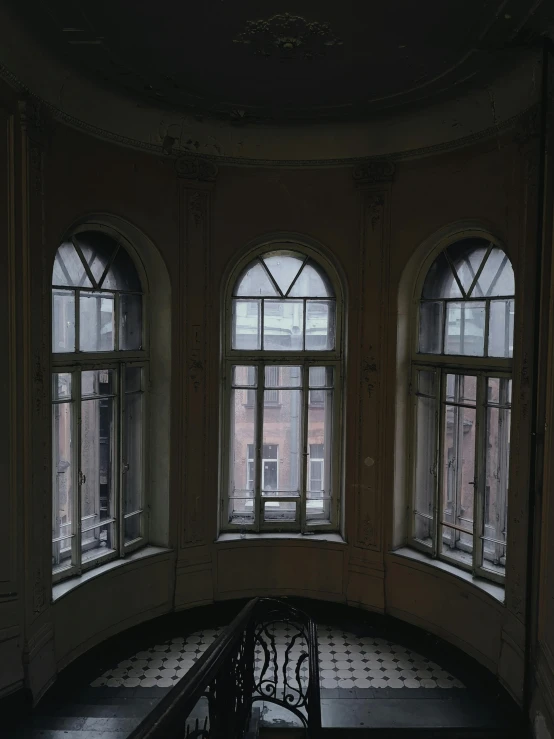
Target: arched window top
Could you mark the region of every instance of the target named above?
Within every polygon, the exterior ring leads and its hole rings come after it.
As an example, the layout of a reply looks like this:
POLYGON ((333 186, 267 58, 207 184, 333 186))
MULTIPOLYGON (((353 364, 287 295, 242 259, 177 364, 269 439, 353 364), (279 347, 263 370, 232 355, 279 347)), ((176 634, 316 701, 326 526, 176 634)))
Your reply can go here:
POLYGON ((255 257, 241 272, 232 289, 232 321, 230 349, 244 351, 277 351, 282 352, 333 351, 337 350, 337 309, 334 289, 330 279, 320 264, 309 255, 284 245, 279 249, 274 243, 271 248, 255 257))
POLYGON ((112 237, 102 232, 89 230, 77 233, 59 246, 54 263, 52 281, 53 287, 69 287, 90 290, 103 290, 129 292, 142 292, 141 281, 134 263, 127 251, 112 237))
POLYGON ((134 262, 127 250, 112 235, 96 230, 85 229, 74 234, 60 245, 55 257, 52 276, 52 351, 57 354, 101 352, 140 351, 144 350, 142 302, 143 291, 140 277, 134 262))
POLYGON ((460 240, 448 246, 440 253, 431 266, 424 281, 420 302, 418 353, 424 354, 511 358, 513 354, 514 299, 515 285, 513 268, 508 257, 500 247, 485 238, 474 237, 460 240))
POLYGON ((304 254, 287 249, 268 251, 249 263, 236 282, 233 294, 238 297, 270 297, 283 299, 288 298, 334 298, 334 291, 326 274, 318 264, 304 254))
POLYGON ((451 244, 442 251, 433 263, 425 280, 422 293, 424 299, 459 299, 463 300, 513 296, 515 288, 513 269, 509 259, 503 250, 494 244, 483 238, 468 238, 451 244))

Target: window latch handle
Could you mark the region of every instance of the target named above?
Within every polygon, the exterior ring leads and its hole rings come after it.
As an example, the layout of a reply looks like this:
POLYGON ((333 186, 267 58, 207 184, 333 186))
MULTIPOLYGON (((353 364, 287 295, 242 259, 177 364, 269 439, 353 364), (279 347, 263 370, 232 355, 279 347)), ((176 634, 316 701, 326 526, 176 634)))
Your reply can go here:
POLYGON ((80 469, 79 471, 79 485, 82 485, 86 483, 86 476, 80 469))
POLYGON ((122 465, 122 469, 123 473, 127 473, 129 471, 130 467, 129 463, 125 463, 122 465))

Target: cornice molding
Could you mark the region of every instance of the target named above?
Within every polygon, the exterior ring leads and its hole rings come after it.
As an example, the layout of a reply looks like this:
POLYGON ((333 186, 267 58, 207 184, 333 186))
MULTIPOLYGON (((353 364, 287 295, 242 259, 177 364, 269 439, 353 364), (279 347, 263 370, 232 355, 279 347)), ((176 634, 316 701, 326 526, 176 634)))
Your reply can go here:
POLYGON ((393 179, 395 170, 395 166, 394 162, 387 159, 376 159, 363 162, 354 167, 352 175, 355 182, 359 185, 364 186, 377 184, 390 183, 393 179))
POLYGON ((178 177, 190 180, 194 180, 208 182, 214 182, 218 173, 218 167, 214 162, 207 158, 184 155, 175 160, 175 167, 178 177))
MULTIPOLYGON (((8 69, 0 63, 0 77, 11 86, 30 104, 38 106, 40 110, 47 112, 51 120, 83 132, 105 141, 177 161, 181 159, 196 158, 193 153, 182 147, 173 146, 169 153, 164 147, 163 143, 154 143, 122 135, 89 123, 66 112, 32 92, 8 69)), ((387 153, 386 162, 394 162, 425 157, 439 153, 460 149, 505 133, 515 128, 519 129, 518 135, 528 138, 533 128, 528 122, 535 118, 539 105, 535 104, 496 125, 475 132, 467 136, 427 146, 387 153)), ((353 175, 356 181, 362 182, 364 167, 371 163, 384 161, 382 156, 306 159, 274 159, 228 156, 216 154, 204 154, 199 158, 206 162, 212 162, 216 168, 224 166, 305 168, 354 167, 359 176, 353 175)), ((178 167, 185 166, 175 164, 179 176, 187 177, 179 172, 178 167)))

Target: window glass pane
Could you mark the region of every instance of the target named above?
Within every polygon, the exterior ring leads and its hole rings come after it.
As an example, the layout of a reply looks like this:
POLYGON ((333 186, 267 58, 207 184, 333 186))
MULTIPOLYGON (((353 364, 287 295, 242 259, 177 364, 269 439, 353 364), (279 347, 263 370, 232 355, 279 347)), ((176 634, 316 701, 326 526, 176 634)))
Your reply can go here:
POLYGON ((489 334, 488 355, 494 357, 513 357, 514 302, 513 298, 512 300, 494 300, 490 302, 489 334))
POLYGON ((256 410, 255 397, 251 405, 247 403, 247 394, 251 393, 255 396, 256 390, 240 389, 232 389, 231 394, 230 446, 229 512, 229 522, 236 523, 252 523, 254 519, 254 507, 253 502, 255 483, 255 470, 256 410))
MULTIPOLYGON (((56 403, 52 405, 53 455, 53 502, 52 535, 53 543, 52 550, 53 564, 54 568, 71 564, 71 538, 74 533, 73 527, 74 523, 74 478, 74 470, 72 462, 73 405, 69 403, 56 403)), ((69 375, 54 375, 54 386, 61 384, 55 378, 64 377, 69 375)))
POLYGON ((306 305, 306 350, 330 350, 335 348, 335 305, 334 301, 317 301, 307 300, 306 305))
POLYGON ((303 297, 308 298, 323 297, 331 297, 334 295, 333 290, 326 275, 315 266, 308 262, 302 269, 288 294, 288 297, 303 297))
POLYGON ((257 367, 253 366, 235 365, 233 368, 233 378, 232 382, 234 386, 242 386, 255 387, 257 382, 257 367))
POLYGON ((57 290, 53 290, 52 297, 52 351, 55 353, 75 351, 75 295, 73 291, 57 290))
POLYGON ((436 483, 436 456, 437 452, 436 423, 436 376, 434 372, 423 370, 418 372, 418 391, 416 400, 415 439, 415 459, 414 514, 414 537, 427 546, 432 547, 434 513, 433 508, 436 483), (421 394, 421 390, 425 391, 425 395, 421 394))
POLYGON ((282 251, 264 255, 262 258, 266 266, 284 296, 285 295, 299 271, 305 259, 302 255, 282 251))
POLYGON ((81 536, 81 560, 83 564, 87 563, 104 556, 115 552, 115 527, 114 523, 105 523, 93 529, 83 530, 81 536))
POLYGON ((249 349, 253 350, 257 350, 261 348, 260 326, 260 301, 233 300, 233 317, 232 348, 245 350, 249 349))
POLYGON ((473 549, 473 535, 464 531, 460 532, 450 527, 443 525, 441 529, 442 534, 440 546, 440 551, 445 557, 469 568, 473 567, 473 559, 472 555, 473 549))
POLYGON ((333 367, 327 366, 313 366, 309 368, 309 384, 310 388, 333 387, 333 377, 334 371, 333 367))
POLYGON ((80 351, 112 351, 114 347, 114 296, 107 293, 97 294, 81 293, 80 300, 80 351))
POLYGON ((119 290, 133 292, 142 292, 142 285, 135 265, 130 255, 123 247, 119 247, 115 258, 109 270, 101 287, 110 290, 119 290))
MULTIPOLYGON (((332 441, 333 389, 323 389, 315 392, 321 393, 322 399, 321 404, 310 405, 308 409, 308 427, 307 432, 308 454, 306 460, 306 521, 313 521, 328 522, 331 518, 331 483, 332 479, 331 458, 332 441)), ((316 368, 323 369, 325 374, 325 368, 316 368)))
POLYGON ((301 432, 302 392, 298 390, 280 390, 280 405, 270 409, 264 409, 263 428, 263 443, 268 448, 275 448, 272 457, 262 460, 262 474, 261 487, 264 495, 273 495, 279 492, 290 492, 299 493, 299 480, 301 453, 301 432))
POLYGON ((125 393, 139 392, 143 389, 142 374, 142 368, 133 366, 125 366, 125 393))
POLYGON ((302 368, 299 366, 287 366, 269 365, 265 367, 265 387, 300 387, 302 382, 302 368))
POLYGON ((142 537, 143 535, 141 527, 142 526, 143 514, 139 513, 124 519, 124 541, 126 545, 142 537))
POLYGON ((120 313, 119 322, 119 349, 124 350, 138 350, 142 348, 142 296, 138 294, 128 294, 122 293, 119 299, 119 309, 120 313))
POLYGON ((493 248, 490 253, 481 273, 479 277, 475 292, 475 297, 506 296, 512 296, 515 290, 514 273, 510 262, 506 254, 501 250, 497 248, 493 248))
POLYGON ((93 548, 111 549, 115 547, 113 526, 99 527, 100 522, 111 519, 114 515, 113 482, 114 436, 114 398, 99 398, 81 401, 81 459, 80 492, 81 496, 82 544, 88 551, 93 548))
POLYGON ((264 300, 264 340, 263 349, 268 350, 290 350, 299 351, 303 349, 303 301, 297 300, 276 301, 270 300, 264 300), (279 307, 279 315, 274 315, 275 307, 279 307))
POLYGON ((504 574, 506 561, 507 505, 509 481, 509 470, 511 403, 511 380, 507 378, 488 378, 488 393, 486 427, 486 440, 485 481, 482 544, 483 567, 499 574, 504 574))
MULTIPOLYGON (((443 553, 454 556, 461 561, 465 561, 465 557, 457 553, 472 553, 473 537, 466 535, 457 529, 462 529, 472 534, 473 530, 473 514, 475 478, 476 473, 475 466, 476 409, 450 405, 447 401, 443 410, 444 431, 442 453, 442 522, 457 527, 442 526, 441 546, 443 553)), ((475 377, 450 374, 449 379, 454 386, 451 392, 452 401, 458 403, 465 402, 468 395, 473 395, 472 391, 475 377)))
POLYGON ((59 247, 55 258, 52 279, 52 284, 58 286, 69 286, 91 288, 92 284, 87 276, 84 266, 76 250, 71 242, 66 242, 59 247))
POLYGON ((143 396, 140 392, 126 395, 123 422, 124 427, 123 432, 124 445, 122 453, 123 514, 132 513, 143 509, 143 396))
POLYGON ((105 370, 95 370, 83 371, 81 374, 81 393, 83 397, 88 396, 100 396, 113 394, 115 389, 115 374, 113 370, 109 369, 105 370))
POLYGON ((489 247, 489 242, 483 239, 464 239, 448 246, 446 250, 460 282, 468 297, 481 297, 480 292, 475 293, 475 289, 469 294, 470 289, 489 247))
POLYGON ((430 268, 425 280, 421 296, 425 299, 448 298, 461 298, 462 294, 444 252, 441 252, 430 268))
POLYGON ((255 262, 251 263, 243 273, 237 282, 235 289, 234 294, 238 296, 253 297, 259 296, 278 297, 279 294, 272 282, 266 270, 257 259, 255 262))
POLYGON ((419 353, 427 353, 438 354, 442 353, 443 322, 444 304, 442 301, 425 301, 420 304, 419 324, 419 353))
POLYGON ((71 383, 72 378, 70 373, 54 373, 52 377, 52 392, 53 400, 61 400, 72 398, 71 383))
POLYGON ((473 302, 448 302, 445 331, 445 353, 469 356, 483 356, 484 352, 485 318, 485 303, 477 301, 473 302))
POLYGON ((297 513, 297 503, 294 501, 263 500, 263 518, 265 522, 274 522, 275 524, 289 522, 294 522, 298 520, 297 513))

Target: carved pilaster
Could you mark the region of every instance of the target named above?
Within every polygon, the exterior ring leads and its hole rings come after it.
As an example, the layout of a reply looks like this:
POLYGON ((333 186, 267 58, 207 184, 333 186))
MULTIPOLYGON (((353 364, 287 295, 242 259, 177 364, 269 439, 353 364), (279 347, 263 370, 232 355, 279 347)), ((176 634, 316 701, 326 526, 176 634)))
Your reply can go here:
POLYGON ((382 547, 381 523, 383 511, 382 500, 383 475, 382 462, 385 458, 383 443, 383 416, 385 399, 386 331, 386 313, 388 274, 388 227, 387 218, 389 194, 395 168, 392 162, 384 160, 369 160, 356 166, 353 171, 353 180, 360 191, 361 209, 361 231, 359 260, 360 270, 359 292, 361 299, 358 321, 360 358, 358 370, 360 406, 358 420, 356 451, 357 469, 353 541, 358 546, 379 552, 382 547))
POLYGON ((207 353, 208 333, 212 328, 209 311, 211 290, 210 283, 210 214, 212 183, 218 169, 210 162, 199 158, 183 157, 177 161, 180 180, 180 236, 181 262, 180 283, 182 360, 180 364, 183 369, 181 380, 183 403, 182 417, 184 421, 182 428, 184 439, 183 462, 180 476, 182 488, 180 547, 202 546, 206 539, 207 498, 214 492, 208 489, 208 466, 214 464, 214 456, 208 459, 206 454, 210 425, 209 414, 215 403, 209 401, 207 353))

